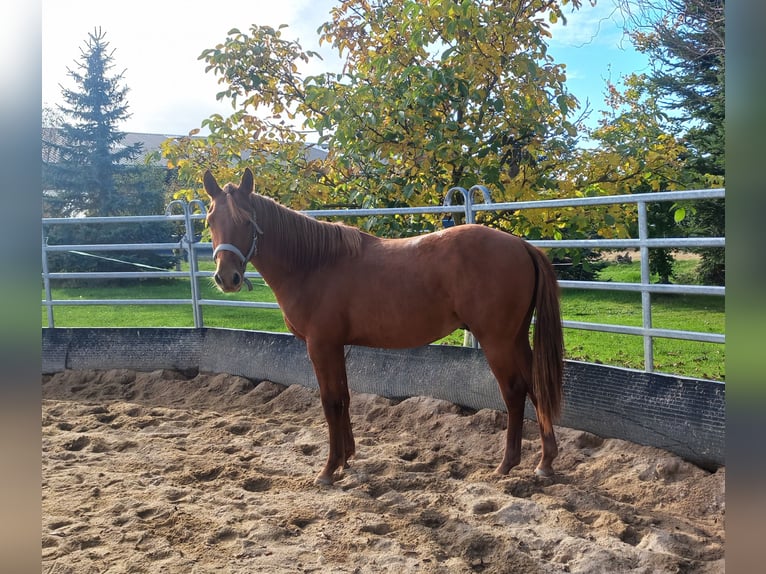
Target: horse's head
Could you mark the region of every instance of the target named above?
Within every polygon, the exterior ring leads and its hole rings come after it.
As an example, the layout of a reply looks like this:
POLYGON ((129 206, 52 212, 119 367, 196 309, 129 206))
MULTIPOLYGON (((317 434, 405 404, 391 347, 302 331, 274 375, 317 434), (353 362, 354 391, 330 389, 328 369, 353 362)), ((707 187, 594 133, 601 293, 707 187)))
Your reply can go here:
POLYGON ((250 282, 244 275, 248 260, 255 253, 257 228, 251 208, 250 197, 253 187, 253 175, 250 169, 246 168, 239 186, 229 182, 222 190, 210 171, 206 171, 203 178, 204 188, 211 200, 207 217, 207 223, 211 233, 214 251, 213 255, 216 265, 214 279, 219 289, 224 292, 238 292, 244 283, 251 289, 250 282))

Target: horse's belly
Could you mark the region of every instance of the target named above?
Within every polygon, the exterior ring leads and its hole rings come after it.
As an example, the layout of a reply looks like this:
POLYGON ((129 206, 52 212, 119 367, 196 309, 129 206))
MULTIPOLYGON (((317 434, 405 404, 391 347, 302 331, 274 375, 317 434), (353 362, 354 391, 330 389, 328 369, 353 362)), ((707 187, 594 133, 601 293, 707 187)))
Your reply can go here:
POLYGON ((356 322, 350 330, 349 343, 358 345, 388 348, 408 348, 426 345, 446 336, 463 325, 451 310, 436 308, 432 305, 427 304, 419 307, 404 305, 394 309, 379 308, 374 312, 370 312, 367 319, 356 322))

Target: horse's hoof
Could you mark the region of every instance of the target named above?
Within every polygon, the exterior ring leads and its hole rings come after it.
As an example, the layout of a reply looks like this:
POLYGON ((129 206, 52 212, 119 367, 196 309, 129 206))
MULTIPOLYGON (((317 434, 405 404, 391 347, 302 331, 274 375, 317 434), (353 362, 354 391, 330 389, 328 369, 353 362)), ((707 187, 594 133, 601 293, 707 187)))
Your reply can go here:
POLYGON ((555 475, 552 469, 543 469, 539 467, 537 468, 536 468, 534 472, 536 476, 543 478, 551 478, 555 475))
POLYGON ((318 486, 332 486, 334 481, 332 476, 328 476, 321 474, 315 478, 314 484, 318 486))

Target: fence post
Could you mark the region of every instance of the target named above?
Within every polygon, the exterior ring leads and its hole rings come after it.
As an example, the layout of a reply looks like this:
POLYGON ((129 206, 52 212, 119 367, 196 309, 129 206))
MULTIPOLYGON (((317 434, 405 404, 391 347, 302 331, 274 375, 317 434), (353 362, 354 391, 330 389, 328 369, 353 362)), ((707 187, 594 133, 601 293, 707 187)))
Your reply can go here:
POLYGON ((199 200, 194 200, 188 203, 184 200, 173 200, 168 205, 166 209, 166 215, 170 215, 171 210, 173 205, 177 204, 181 206, 183 211, 185 227, 185 233, 180 242, 181 246, 186 250, 189 261, 189 271, 191 291, 193 318, 195 328, 203 328, 203 323, 202 312, 199 302, 200 298, 197 280, 198 267, 197 262, 196 251, 194 246, 195 242, 193 223, 191 216, 191 208, 193 204, 198 204, 203 215, 206 210, 204 204, 199 200))
MULTIPOLYGON (((477 184, 470 188, 469 194, 474 194, 477 192, 481 193, 485 204, 491 204, 492 202, 491 195, 489 190, 486 186, 477 184)), ((472 216, 473 221, 475 222, 475 216, 472 216)))
POLYGON ((188 213, 186 216, 187 235, 189 243, 190 272, 192 283, 192 293, 194 312, 195 327, 200 328, 204 327, 202 309, 199 302, 201 298, 199 291, 198 279, 199 265, 198 267, 197 251, 195 245, 197 242, 195 237, 192 216, 192 209, 193 205, 198 205, 201 214, 206 214, 206 206, 200 199, 193 199, 188 204, 188 213))
MULTIPOLYGON (((642 309, 642 325, 644 329, 650 329, 652 326, 651 295, 647 288, 650 283, 649 252, 648 246, 646 242, 649 238, 648 227, 647 208, 647 204, 646 200, 639 200, 637 204, 638 212, 638 222, 639 238, 641 283, 642 287, 641 295, 642 309)), ((648 372, 654 372, 653 349, 653 337, 649 334, 643 334, 644 352, 644 370, 648 372)))
POLYGON ((48 326, 50 328, 54 328, 54 321, 52 299, 52 293, 50 284, 49 269, 47 258, 47 252, 46 248, 47 244, 47 239, 45 233, 45 227, 43 224, 42 229, 42 260, 43 280, 46 299, 46 303, 48 326))

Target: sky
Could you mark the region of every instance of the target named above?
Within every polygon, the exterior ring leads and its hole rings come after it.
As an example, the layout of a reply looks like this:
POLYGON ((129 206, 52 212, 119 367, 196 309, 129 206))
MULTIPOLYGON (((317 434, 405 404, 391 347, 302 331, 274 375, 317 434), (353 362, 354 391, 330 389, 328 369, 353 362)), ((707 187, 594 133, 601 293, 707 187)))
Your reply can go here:
MULTIPOLYGON (((254 23, 276 27, 287 24, 282 37, 298 40, 304 50, 313 50, 322 54, 324 61, 315 61, 303 74, 312 74, 338 68, 338 57, 328 45, 318 46, 317 28, 330 19, 331 0, 224 0, 219 3, 196 0, 133 0, 129 3, 98 0, 42 0, 42 104, 47 108, 62 103, 61 89, 76 87, 66 70, 76 68, 89 33, 100 26, 113 53, 115 74, 124 70, 123 84, 129 88, 127 100, 131 117, 118 127, 121 131, 170 135, 183 135, 200 126, 202 120, 215 113, 228 115, 233 111, 229 102, 217 102, 215 95, 221 88, 212 72, 204 73, 205 62, 197 59, 202 51, 224 41, 229 30, 236 27, 245 32, 254 23)), ((585 0, 582 9, 573 13, 566 7, 567 25, 554 25, 548 51, 556 61, 567 65, 567 88, 583 104, 588 100, 593 111, 589 123, 594 126, 603 105, 606 78, 615 82, 628 73, 647 71, 646 57, 634 51, 619 27, 620 16, 614 13, 613 0, 599 0, 595 7, 585 0)))

